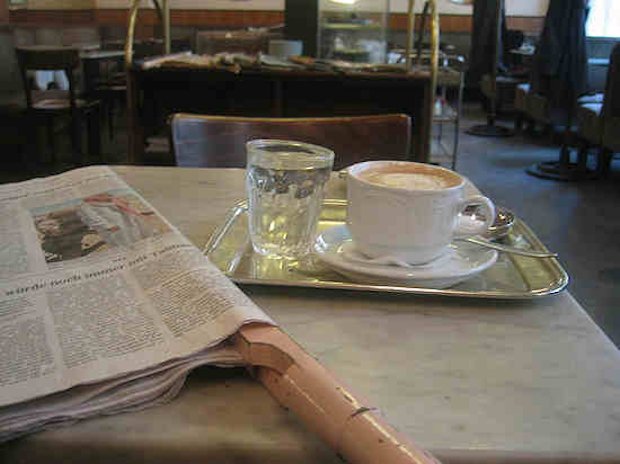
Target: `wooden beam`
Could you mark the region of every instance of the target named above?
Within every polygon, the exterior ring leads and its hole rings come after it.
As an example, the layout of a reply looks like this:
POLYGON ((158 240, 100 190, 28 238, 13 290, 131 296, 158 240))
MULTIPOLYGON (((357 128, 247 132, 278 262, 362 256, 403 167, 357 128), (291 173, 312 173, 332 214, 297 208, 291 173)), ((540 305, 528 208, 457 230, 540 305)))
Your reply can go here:
MULTIPOLYGON (((231 29, 244 28, 249 26, 264 27, 275 26, 284 22, 284 15, 282 11, 252 10, 218 10, 196 9, 171 9, 171 26, 200 27, 214 29, 231 29)), ((128 16, 128 9, 45 10, 31 10, 22 9, 10 11, 10 22, 16 25, 51 26, 78 26, 85 25, 126 27, 128 16)), ((440 16, 442 33, 470 33, 472 26, 472 15, 465 15, 444 14, 440 16)), ((518 29, 530 34, 536 34, 541 31, 544 18, 538 17, 508 16, 507 23, 509 28, 518 29)), ((394 31, 407 31, 407 13, 394 13, 390 15, 389 24, 390 29, 394 31)), ((144 26, 154 26, 159 23, 156 12, 152 9, 142 9, 140 13, 140 24, 144 26)), ((416 18, 416 30, 418 30, 420 18, 418 14, 416 18)), ((4 3, 8 0, 0 0, 4 3)))

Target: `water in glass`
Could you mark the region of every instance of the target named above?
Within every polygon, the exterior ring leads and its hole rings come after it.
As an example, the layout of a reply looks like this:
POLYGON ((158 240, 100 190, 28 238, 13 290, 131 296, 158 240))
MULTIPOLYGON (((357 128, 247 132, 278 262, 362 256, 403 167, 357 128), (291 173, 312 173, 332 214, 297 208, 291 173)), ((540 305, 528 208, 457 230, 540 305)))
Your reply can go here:
POLYGON ((308 252, 315 234, 323 196, 323 186, 329 178, 333 162, 333 152, 321 147, 295 142, 260 140, 248 142, 248 156, 246 185, 249 203, 249 225, 251 241, 255 251, 263 255, 284 258, 299 258, 308 252))

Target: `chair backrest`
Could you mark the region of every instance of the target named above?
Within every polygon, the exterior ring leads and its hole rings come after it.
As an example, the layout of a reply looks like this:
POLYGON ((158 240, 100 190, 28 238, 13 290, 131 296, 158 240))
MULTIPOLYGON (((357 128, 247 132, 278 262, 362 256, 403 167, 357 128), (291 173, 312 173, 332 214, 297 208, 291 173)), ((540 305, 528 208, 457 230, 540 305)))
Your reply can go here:
POLYGON ((603 129, 602 146, 615 153, 620 151, 620 42, 614 46, 611 54, 604 99, 602 111, 603 125, 603 129))
POLYGON ((19 66, 16 59, 14 51, 14 39, 12 31, 8 28, 0 28, 0 61, 2 64, 0 71, 0 96, 4 97, 9 95, 14 96, 14 95, 21 96, 23 87, 21 81, 19 66))
POLYGON ((67 77, 69 84, 69 93, 72 107, 75 107, 75 84, 73 71, 80 64, 79 50, 74 48, 66 47, 32 46, 26 47, 16 47, 16 53, 26 94, 27 104, 29 108, 32 106, 32 95, 28 75, 28 71, 45 70, 57 70, 64 71, 67 77))
POLYGON ((611 53, 609 66, 607 75, 605 93, 602 112, 603 117, 620 117, 620 42, 614 46, 614 47, 611 53))
POLYGON ((187 167, 245 167, 246 161, 245 143, 250 140, 260 138, 285 139, 311 143, 332 149, 336 155, 333 169, 339 169, 357 162, 374 159, 409 159, 411 136, 411 120, 409 116, 402 114, 320 118, 255 118, 228 116, 208 116, 185 114, 175 114, 171 119, 171 140, 177 165, 187 167))

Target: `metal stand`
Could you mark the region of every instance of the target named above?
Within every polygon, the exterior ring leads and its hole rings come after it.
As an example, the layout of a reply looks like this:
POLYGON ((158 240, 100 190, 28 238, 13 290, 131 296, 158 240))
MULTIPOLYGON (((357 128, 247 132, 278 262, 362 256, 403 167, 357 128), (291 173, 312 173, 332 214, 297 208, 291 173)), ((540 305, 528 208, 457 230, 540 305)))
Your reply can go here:
POLYGON ((541 162, 533 165, 527 168, 526 172, 531 175, 540 178, 562 181, 576 181, 590 179, 595 177, 595 173, 590 170, 582 168, 579 162, 577 163, 564 163, 557 161, 551 161, 547 162, 541 162))
POLYGON ((596 177, 596 173, 587 168, 587 164, 588 152, 587 147, 583 146, 577 151, 577 161, 573 163, 570 159, 571 150, 570 149, 570 143, 571 133, 568 129, 564 134, 564 143, 560 150, 560 156, 558 161, 550 161, 537 163, 527 168, 526 171, 530 175, 541 178, 562 181, 575 181, 591 179, 596 177))
POLYGON ((441 163, 445 157, 450 157, 450 169, 456 170, 458 154, 460 127, 460 120, 462 112, 462 104, 464 84, 464 77, 465 61, 464 57, 457 55, 446 55, 441 57, 441 65, 439 69, 437 84, 441 101, 441 113, 435 113, 433 119, 433 142, 431 152, 432 161, 441 163), (444 129, 446 125, 452 129, 452 145, 444 143, 444 129), (448 89, 452 90, 453 97, 448 99, 448 89), (440 159, 434 159, 435 153, 439 155, 440 159))
MULTIPOLYGON (((431 101, 429 105, 430 110, 427 116, 429 121, 433 121, 434 115, 434 104, 436 96, 438 79, 440 31, 439 12, 437 6, 437 0, 427 0, 424 6, 422 25, 420 32, 420 41, 424 32, 425 19, 430 13, 430 33, 431 37, 430 56, 430 75, 431 79, 430 96, 431 101)), ((406 46, 405 51, 405 69, 409 72, 412 66, 412 49, 414 37, 414 23, 415 19, 414 10, 415 0, 408 0, 408 29, 406 46)), ((432 128, 428 132, 428 139, 429 147, 432 142, 432 128)), ((418 55, 418 60, 420 59, 420 55, 418 55)))
MULTIPOLYGON (((135 84, 131 77, 131 67, 133 63, 133 50, 134 34, 139 11, 141 4, 141 0, 131 0, 125 48, 125 70, 127 77, 127 117, 128 121, 132 121, 137 110, 136 105, 135 84)), ((161 0, 161 6, 158 0, 152 0, 162 24, 164 44, 164 53, 169 55, 171 48, 170 19, 170 13, 169 0, 161 0)), ((137 162, 137 148, 142 142, 132 130, 128 130, 128 149, 129 163, 133 164, 137 162)))
POLYGON ((497 137, 495 138, 509 137, 515 135, 515 133, 512 129, 502 126, 497 125, 495 122, 495 102, 491 101, 492 110, 491 111, 487 118, 487 124, 475 125, 468 129, 466 133, 471 135, 483 137, 497 137))

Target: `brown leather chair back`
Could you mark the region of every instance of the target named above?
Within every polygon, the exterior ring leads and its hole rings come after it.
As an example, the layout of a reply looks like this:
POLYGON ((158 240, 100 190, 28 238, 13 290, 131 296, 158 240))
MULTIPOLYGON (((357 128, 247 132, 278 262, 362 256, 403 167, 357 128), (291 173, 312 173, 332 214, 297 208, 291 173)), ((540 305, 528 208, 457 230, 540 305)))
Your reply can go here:
POLYGON ((411 135, 411 120, 409 116, 400 114, 346 117, 314 118, 257 118, 218 116, 206 116, 186 114, 175 114, 171 119, 171 139, 177 165, 185 167, 245 167, 246 161, 245 143, 251 139, 265 138, 293 140, 315 144, 332 149, 336 154, 334 169, 339 169, 357 162, 374 159, 409 159, 411 135))

